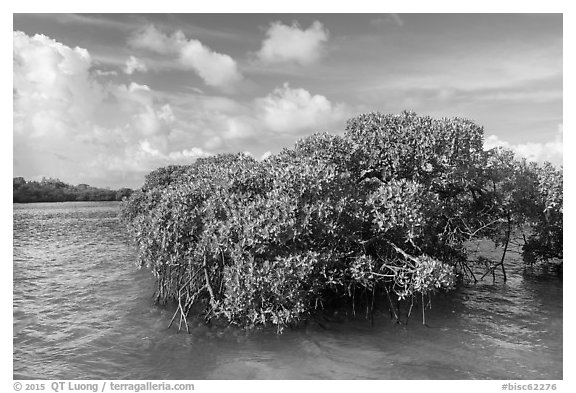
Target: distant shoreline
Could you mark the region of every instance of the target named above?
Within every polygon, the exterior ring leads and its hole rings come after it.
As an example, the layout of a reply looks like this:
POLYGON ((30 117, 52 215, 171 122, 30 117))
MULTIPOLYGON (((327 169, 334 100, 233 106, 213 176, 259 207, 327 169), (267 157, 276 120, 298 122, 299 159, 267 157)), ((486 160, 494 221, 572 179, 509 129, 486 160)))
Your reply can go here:
POLYGON ((83 203, 102 202, 119 203, 123 201, 119 200, 86 200, 82 201, 76 200, 70 200, 68 201, 45 201, 23 202, 13 202, 13 206, 14 204, 27 205, 33 204, 50 203, 83 203))
POLYGON ((48 178, 44 178, 40 181, 27 181, 22 177, 13 177, 13 203, 34 203, 57 202, 72 202, 121 201, 132 194, 134 190, 127 188, 121 188, 118 190, 113 190, 95 187, 86 184, 70 185, 63 182, 58 179, 48 178))

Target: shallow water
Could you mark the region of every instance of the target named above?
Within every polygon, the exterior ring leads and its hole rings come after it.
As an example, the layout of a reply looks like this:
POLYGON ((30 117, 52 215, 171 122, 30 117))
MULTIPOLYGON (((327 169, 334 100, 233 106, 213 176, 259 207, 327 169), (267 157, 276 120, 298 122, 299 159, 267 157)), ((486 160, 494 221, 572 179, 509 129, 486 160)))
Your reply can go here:
POLYGON ((520 271, 509 271, 508 283, 490 280, 460 289, 456 293, 436 297, 426 315, 427 327, 421 325, 417 311, 407 326, 394 324, 385 311, 377 315, 373 326, 363 318, 327 322, 324 329, 315 323, 296 330, 287 329, 280 335, 267 330, 248 333, 232 328, 226 329, 194 325, 190 335, 167 327, 173 311, 153 304, 154 281, 149 273, 135 267, 136 254, 117 218, 118 202, 75 202, 71 203, 14 204, 13 291, 13 355, 15 379, 401 379, 562 379, 562 282, 554 276, 524 277, 520 271))

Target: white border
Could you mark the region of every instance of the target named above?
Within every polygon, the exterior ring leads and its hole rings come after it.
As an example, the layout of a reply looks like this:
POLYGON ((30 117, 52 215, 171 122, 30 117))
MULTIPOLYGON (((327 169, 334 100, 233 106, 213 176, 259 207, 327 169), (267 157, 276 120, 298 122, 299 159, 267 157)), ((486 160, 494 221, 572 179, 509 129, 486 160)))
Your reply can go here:
MULTIPOLYGON (((291 0, 287 2, 241 1, 196 2, 167 0, 155 2, 126 2, 115 0, 101 0, 90 3, 70 0, 46 1, 35 0, 3 2, 0 23, 3 28, 2 40, 5 57, 2 63, 2 109, 2 169, 4 186, 8 186, 12 171, 12 95, 8 96, 12 82, 12 64, 7 54, 11 45, 12 13, 80 12, 147 13, 181 12, 198 13, 374 13, 382 12, 446 13, 564 13, 564 124, 565 168, 565 219, 565 252, 566 256, 565 277, 570 281, 574 274, 573 249, 570 237, 573 232, 574 215, 573 206, 574 197, 573 162, 570 147, 574 145, 574 78, 574 56, 576 19, 569 1, 547 0, 522 2, 516 1, 490 0, 472 2, 438 0, 434 1, 389 2, 385 3, 368 0, 358 0, 337 3, 315 2, 308 0, 291 0)), ((261 391, 269 393, 271 389, 285 391, 306 391, 327 389, 338 392, 356 390, 371 391, 384 388, 401 391, 424 388, 429 391, 501 392, 502 381, 284 381, 280 384, 276 381, 195 381, 197 391, 261 391)), ((10 195, 7 191, 2 194, 2 240, 3 262, 10 266, 3 271, 0 298, 1 306, 7 320, 2 326, 1 391, 13 392, 12 341, 12 325, 8 323, 12 307, 12 265, 10 257, 12 246, 12 216, 10 195)), ((564 381, 555 381, 559 386, 557 391, 574 391, 573 355, 574 340, 569 329, 574 324, 572 299, 574 295, 573 285, 566 285, 564 295, 564 381)), ((518 383, 541 383, 546 381, 518 381, 518 383)))

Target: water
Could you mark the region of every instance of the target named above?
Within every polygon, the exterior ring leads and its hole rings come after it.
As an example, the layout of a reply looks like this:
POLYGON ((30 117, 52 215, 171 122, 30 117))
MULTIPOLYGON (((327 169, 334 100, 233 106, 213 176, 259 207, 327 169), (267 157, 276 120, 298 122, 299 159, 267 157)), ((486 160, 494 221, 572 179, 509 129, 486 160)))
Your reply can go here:
POLYGON ((519 271, 509 271, 508 283, 487 281, 435 299, 426 315, 428 327, 422 326, 416 314, 407 326, 394 324, 384 311, 377 315, 373 327, 363 318, 329 321, 323 328, 314 323, 297 330, 287 329, 281 336, 266 330, 248 333, 232 328, 223 329, 195 324, 190 334, 166 328, 174 310, 153 305, 154 280, 148 272, 135 267, 136 254, 117 218, 118 203, 66 203, 14 205, 13 372, 15 379, 401 379, 562 379, 562 283, 555 277, 523 277, 519 271))

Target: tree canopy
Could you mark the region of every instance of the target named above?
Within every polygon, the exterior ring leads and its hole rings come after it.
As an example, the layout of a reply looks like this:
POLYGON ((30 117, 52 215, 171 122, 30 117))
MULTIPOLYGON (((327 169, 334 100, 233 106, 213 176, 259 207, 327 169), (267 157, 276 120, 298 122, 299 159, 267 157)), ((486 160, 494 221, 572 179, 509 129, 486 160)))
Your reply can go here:
POLYGON ((299 323, 323 308, 345 303, 355 307, 361 303, 369 310, 376 295, 424 303, 424 297, 455 287, 456 279, 467 274, 466 242, 477 238, 510 239, 511 226, 529 226, 530 232, 523 251, 525 260, 534 262, 562 256, 562 172, 551 166, 517 161, 508 152, 500 149, 483 151, 483 128, 466 119, 435 119, 406 112, 398 115, 364 114, 349 120, 344 135, 316 134, 299 141, 295 146, 259 162, 243 154, 226 154, 200 159, 189 165, 161 168, 147 175, 144 186, 122 204, 122 216, 138 248, 140 265, 149 268, 158 279, 157 298, 158 302, 177 301, 180 324, 195 309, 207 320, 217 317, 244 327, 273 324, 279 329, 299 323))
POLYGON ((130 196, 133 190, 126 188, 122 188, 118 190, 112 190, 94 187, 84 184, 80 184, 76 186, 70 185, 63 182, 58 179, 48 178, 44 178, 40 181, 27 181, 22 177, 15 177, 13 180, 13 203, 47 202, 82 201, 120 201, 125 197, 130 196))

